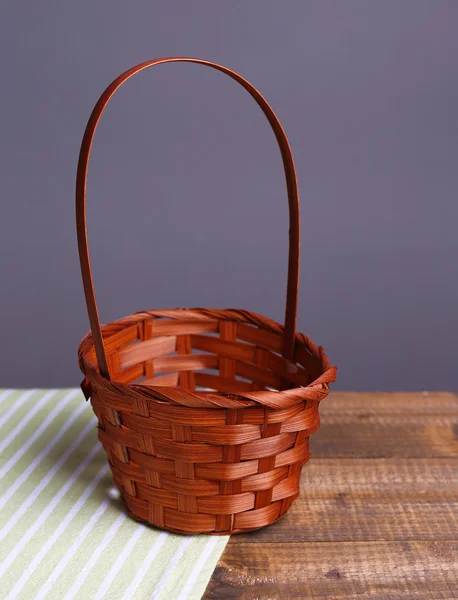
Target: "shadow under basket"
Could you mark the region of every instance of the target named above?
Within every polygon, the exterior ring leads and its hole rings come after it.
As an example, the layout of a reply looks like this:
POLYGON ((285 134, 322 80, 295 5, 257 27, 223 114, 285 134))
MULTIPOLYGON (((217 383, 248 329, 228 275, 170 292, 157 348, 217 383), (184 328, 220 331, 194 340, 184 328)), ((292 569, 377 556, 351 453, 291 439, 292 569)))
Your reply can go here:
POLYGON ((274 112, 260 93, 240 75, 223 66, 200 59, 172 57, 142 63, 120 75, 102 94, 89 119, 81 146, 76 183, 76 210, 78 243, 82 275, 91 331, 79 345, 79 363, 85 377, 82 388, 98 419, 99 439, 106 451, 113 475, 127 509, 137 519, 174 532, 228 534, 250 531, 270 524, 282 517, 299 494, 301 469, 309 457, 309 437, 319 426, 319 403, 328 393, 330 383, 335 381, 336 373, 323 350, 296 329, 299 265, 299 199, 293 158, 286 136, 274 112), (274 132, 281 152, 286 178, 290 217, 287 295, 284 326, 255 313, 244 310, 194 309, 155 310, 140 312, 101 327, 96 303, 89 257, 86 223, 86 181, 91 145, 100 116, 111 97, 120 86, 137 72, 167 62, 187 62, 205 65, 228 75, 248 91, 265 114, 274 132))

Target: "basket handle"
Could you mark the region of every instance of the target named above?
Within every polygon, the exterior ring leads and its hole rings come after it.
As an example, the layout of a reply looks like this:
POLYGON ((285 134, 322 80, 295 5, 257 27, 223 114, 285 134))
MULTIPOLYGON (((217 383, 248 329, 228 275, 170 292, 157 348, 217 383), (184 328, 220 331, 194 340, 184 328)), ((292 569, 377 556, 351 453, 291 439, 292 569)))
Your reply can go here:
POLYGON ((129 69, 113 81, 102 94, 94 108, 87 124, 80 149, 76 182, 76 222, 79 254, 84 290, 89 318, 99 369, 102 376, 110 379, 93 284, 88 247, 86 220, 86 187, 88 164, 93 138, 100 118, 109 100, 120 86, 138 72, 162 63, 183 62, 202 64, 222 72, 236 81, 249 92, 265 114, 275 134, 281 153, 286 179, 289 207, 290 226, 289 231, 289 250, 287 292, 283 348, 282 355, 286 360, 293 360, 298 296, 299 262, 299 201, 297 179, 291 150, 285 133, 275 113, 261 94, 243 77, 226 67, 206 60, 186 57, 167 57, 141 63, 129 69))

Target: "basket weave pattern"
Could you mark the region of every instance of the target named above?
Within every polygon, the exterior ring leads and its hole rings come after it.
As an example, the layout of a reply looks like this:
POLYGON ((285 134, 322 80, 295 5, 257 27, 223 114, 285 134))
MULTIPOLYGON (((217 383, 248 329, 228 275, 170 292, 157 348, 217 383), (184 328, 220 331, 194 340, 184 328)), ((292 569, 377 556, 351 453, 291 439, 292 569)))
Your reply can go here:
POLYGON ((250 312, 197 309, 141 312, 105 326, 103 330, 108 363, 113 382, 108 381, 97 374, 92 336, 88 335, 79 347, 80 366, 91 382, 91 402, 99 424, 99 438, 107 453, 114 479, 130 512, 137 517, 159 527, 179 532, 233 533, 264 526, 280 518, 298 495, 301 467, 309 458, 308 438, 319 426, 318 404, 328 394, 328 384, 335 379, 335 368, 331 366, 322 348, 317 347, 304 335, 296 334, 296 363, 287 362, 280 355, 283 340, 282 327, 273 321, 250 312), (279 391, 286 379, 296 387, 279 391))

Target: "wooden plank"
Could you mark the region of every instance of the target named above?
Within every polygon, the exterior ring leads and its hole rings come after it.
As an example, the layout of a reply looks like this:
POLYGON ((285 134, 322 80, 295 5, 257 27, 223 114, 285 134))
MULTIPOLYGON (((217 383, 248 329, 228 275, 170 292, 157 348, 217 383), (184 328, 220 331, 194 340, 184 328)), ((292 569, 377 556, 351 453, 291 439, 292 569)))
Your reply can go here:
POLYGON ((331 391, 328 396, 321 404, 320 408, 323 414, 336 415, 340 413, 353 413, 361 415, 376 414, 392 414, 402 415, 407 414, 458 413, 458 395, 450 392, 430 392, 426 391, 420 392, 353 392, 331 391))
POLYGON ((276 524, 251 533, 234 536, 230 544, 275 542, 346 541, 458 540, 458 461, 454 459, 368 459, 364 460, 342 459, 312 460, 303 468, 301 480, 301 494, 285 516, 276 524))
POLYGON ((321 457, 430 457, 458 457, 458 397, 453 393, 347 393, 332 393, 320 405, 321 429, 311 437, 311 457, 321 457))
POLYGON ((205 593, 204 599, 211 600, 236 598, 240 600, 276 599, 280 600, 293 599, 325 598, 329 600, 375 599, 380 600, 456 600, 458 596, 458 545, 456 541, 430 542, 317 542, 305 543, 287 542, 256 544, 248 543, 228 544, 205 593))
POLYGON ((361 419, 353 415, 333 415, 329 420, 329 415, 321 413, 321 427, 311 438, 311 457, 336 457, 371 458, 408 457, 412 458, 435 457, 458 457, 458 436, 457 415, 406 415, 401 418, 389 415, 376 415, 361 419))

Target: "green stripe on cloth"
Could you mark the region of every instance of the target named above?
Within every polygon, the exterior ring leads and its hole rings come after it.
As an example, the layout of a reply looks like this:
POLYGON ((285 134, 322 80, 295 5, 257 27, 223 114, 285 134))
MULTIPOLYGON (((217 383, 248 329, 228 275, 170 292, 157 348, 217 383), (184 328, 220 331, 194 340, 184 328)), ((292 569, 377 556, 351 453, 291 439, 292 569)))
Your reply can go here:
POLYGON ((145 526, 128 517, 113 483, 105 453, 97 440, 96 421, 91 409, 77 389, 60 390, 0 390, 0 595, 3 600, 103 600, 195 600, 200 599, 229 538, 225 536, 182 536, 145 526))

